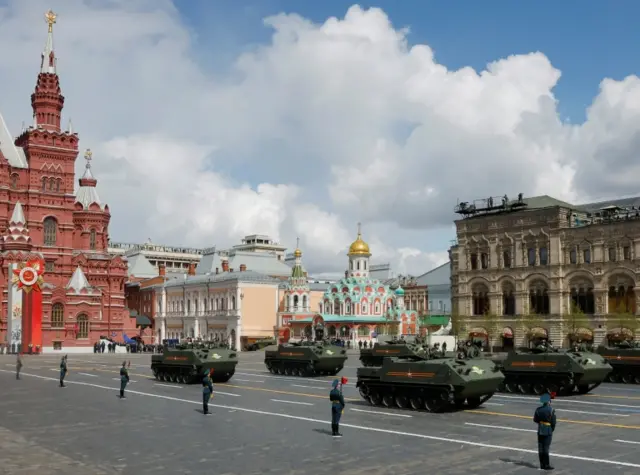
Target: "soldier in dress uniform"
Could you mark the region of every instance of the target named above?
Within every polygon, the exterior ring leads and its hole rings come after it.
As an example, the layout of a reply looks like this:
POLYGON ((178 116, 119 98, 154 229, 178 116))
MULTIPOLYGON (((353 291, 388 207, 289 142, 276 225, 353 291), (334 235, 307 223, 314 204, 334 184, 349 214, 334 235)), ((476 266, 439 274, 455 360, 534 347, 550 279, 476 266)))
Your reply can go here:
POLYGON ((17 353, 16 368, 16 379, 19 380, 20 380, 20 372, 23 365, 20 353, 17 353))
POLYGON ((335 437, 342 437, 339 431, 339 424, 345 405, 344 398, 340 389, 340 381, 337 379, 332 382, 332 389, 330 392, 330 400, 332 404, 331 411, 332 417, 331 421, 332 429, 332 435, 335 437))
POLYGON ((123 399, 127 397, 123 394, 125 393, 125 389, 128 383, 130 378, 129 377, 128 371, 126 367, 126 361, 122 363, 122 366, 120 370, 120 382, 121 380, 120 389, 120 398, 123 399))
POLYGON ((203 415, 210 415, 208 404, 213 394, 213 388, 212 381, 210 376, 213 371, 212 369, 210 374, 210 371, 205 371, 202 382, 203 390, 203 415))
POLYGON ((65 387, 64 380, 68 371, 67 368, 67 356, 69 355, 64 355, 62 358, 60 365, 60 387, 65 387))
POLYGON ((540 399, 542 406, 538 407, 534 414, 533 421, 538 424, 538 448, 540 465, 540 469, 549 471, 555 469, 550 464, 550 448, 552 440, 552 436, 556 426, 556 417, 554 409, 551 406, 551 395, 547 393, 542 395, 540 399))

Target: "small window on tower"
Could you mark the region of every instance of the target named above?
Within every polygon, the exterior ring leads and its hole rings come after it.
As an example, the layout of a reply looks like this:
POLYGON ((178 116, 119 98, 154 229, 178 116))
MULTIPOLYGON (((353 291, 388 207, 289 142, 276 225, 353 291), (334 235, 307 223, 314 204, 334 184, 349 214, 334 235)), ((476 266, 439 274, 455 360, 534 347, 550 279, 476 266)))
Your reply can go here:
POLYGON ((41 191, 44 192, 46 192, 47 186, 47 177, 42 177, 42 187, 41 191))
POLYGON ((12 174, 11 177, 11 188, 13 189, 17 189, 18 187, 18 182, 19 178, 18 174, 12 174))
POLYGON ((90 232, 90 242, 89 244, 90 250, 95 250, 96 248, 96 233, 95 229, 91 229, 90 232))
POLYGON ((48 261, 46 262, 45 263, 45 272, 54 272, 55 270, 55 263, 52 261, 48 261))

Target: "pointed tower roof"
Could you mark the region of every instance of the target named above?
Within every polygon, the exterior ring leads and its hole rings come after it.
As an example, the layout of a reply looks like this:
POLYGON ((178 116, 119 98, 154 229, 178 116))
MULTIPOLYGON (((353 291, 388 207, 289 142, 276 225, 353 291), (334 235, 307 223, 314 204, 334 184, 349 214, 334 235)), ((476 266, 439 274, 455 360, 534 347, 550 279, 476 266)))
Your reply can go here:
POLYGON ((6 250, 31 250, 32 244, 29 232, 26 226, 26 221, 21 203, 17 202, 12 213, 9 223, 9 227, 6 234, 3 237, 3 248, 6 250))
POLYGON ((101 202, 96 188, 97 182, 91 171, 91 167, 92 153, 90 149, 86 149, 84 157, 86 162, 84 175, 79 179, 79 188, 76 195, 76 202, 82 204, 84 209, 88 209, 94 203, 104 210, 104 206, 101 202))
POLYGON ((83 290, 91 291, 91 287, 85 275, 80 266, 78 266, 74 272, 71 278, 66 287, 68 289, 75 290, 75 293, 79 293, 83 290))
POLYGON ((41 73, 45 73, 56 74, 56 61, 53 43, 53 26, 56 22, 57 16, 51 9, 45 15, 45 20, 48 25, 48 34, 44 49, 41 58, 41 73))

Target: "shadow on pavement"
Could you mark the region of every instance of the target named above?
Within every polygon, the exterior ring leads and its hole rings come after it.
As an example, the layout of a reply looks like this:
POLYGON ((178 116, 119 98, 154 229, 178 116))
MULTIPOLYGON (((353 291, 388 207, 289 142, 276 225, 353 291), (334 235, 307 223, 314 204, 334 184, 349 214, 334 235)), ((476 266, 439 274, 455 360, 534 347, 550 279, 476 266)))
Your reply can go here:
POLYGON ((500 461, 507 463, 513 464, 513 465, 525 467, 535 469, 537 470, 539 468, 537 465, 530 462, 505 458, 499 458, 500 461))

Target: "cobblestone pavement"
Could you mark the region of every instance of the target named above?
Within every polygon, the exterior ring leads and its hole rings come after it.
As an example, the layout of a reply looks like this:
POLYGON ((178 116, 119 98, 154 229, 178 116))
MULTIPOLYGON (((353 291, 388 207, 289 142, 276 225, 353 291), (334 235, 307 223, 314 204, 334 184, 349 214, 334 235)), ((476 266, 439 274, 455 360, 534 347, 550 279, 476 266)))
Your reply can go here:
MULTIPOLYGON (((151 378, 148 355, 69 355, 68 388, 57 388, 58 356, 26 356, 22 380, 15 381, 13 356, 0 356, 0 474, 114 474, 178 473, 255 474, 386 474, 405 475, 429 472, 452 474, 513 474, 537 472, 534 425, 530 422, 537 400, 525 396, 495 395, 481 410, 447 414, 433 414, 371 407, 363 402, 353 386, 358 359, 351 357, 343 372, 350 380, 345 390, 348 405, 343 421, 344 438, 336 440, 329 436, 327 396, 331 378, 274 377, 265 371, 262 353, 243 353, 235 375, 229 384, 216 385, 211 418, 201 414, 200 387, 160 383, 151 378), (118 368, 123 359, 131 360, 131 380, 126 401, 118 399, 118 368)), ((552 449, 552 460, 558 474, 636 474, 640 472, 640 387, 604 384, 592 395, 554 401, 560 420, 552 449)))

